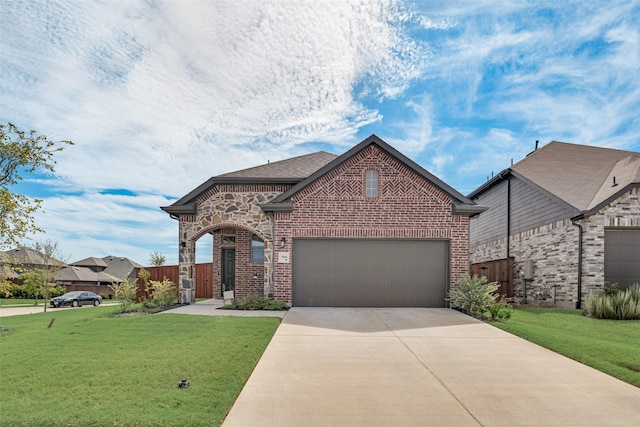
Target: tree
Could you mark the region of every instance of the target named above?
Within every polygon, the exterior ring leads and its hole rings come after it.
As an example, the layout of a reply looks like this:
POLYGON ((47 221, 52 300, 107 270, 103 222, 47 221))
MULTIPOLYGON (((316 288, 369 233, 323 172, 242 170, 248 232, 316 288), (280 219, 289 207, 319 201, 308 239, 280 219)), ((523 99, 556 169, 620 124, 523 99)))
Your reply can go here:
POLYGON ((33 293, 36 299, 36 306, 39 297, 44 298, 44 311, 47 312, 47 304, 49 297, 50 289, 56 286, 55 277, 59 270, 66 266, 65 262, 60 260, 62 257, 58 242, 48 240, 43 242, 38 242, 30 249, 39 255, 39 262, 40 268, 34 269, 23 273, 19 276, 23 281, 24 285, 29 291, 29 293, 33 293))
POLYGON ((166 262, 166 258, 164 254, 160 252, 156 251, 155 251, 150 254, 149 259, 149 263, 154 266, 161 266, 165 264, 166 262))
POLYGON ((73 145, 72 141, 51 141, 47 137, 32 130, 28 133, 23 132, 10 122, 6 124, 0 124, 0 248, 12 245, 29 234, 42 231, 35 223, 33 216, 40 208, 41 200, 37 199, 30 199, 24 195, 11 192, 8 187, 16 184, 23 179, 23 174, 30 174, 38 170, 54 173, 55 154, 63 150, 66 145, 73 145))

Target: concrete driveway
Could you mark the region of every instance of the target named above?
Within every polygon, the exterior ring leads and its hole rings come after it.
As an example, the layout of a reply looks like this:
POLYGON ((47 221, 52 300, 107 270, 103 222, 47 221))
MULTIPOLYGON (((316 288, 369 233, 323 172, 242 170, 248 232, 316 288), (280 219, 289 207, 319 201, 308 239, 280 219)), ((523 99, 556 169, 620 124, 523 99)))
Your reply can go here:
POLYGON ((224 422, 223 427, 246 426, 551 426, 638 426, 640 418, 640 389, 452 310, 446 309, 374 309, 294 308, 289 311, 224 422))

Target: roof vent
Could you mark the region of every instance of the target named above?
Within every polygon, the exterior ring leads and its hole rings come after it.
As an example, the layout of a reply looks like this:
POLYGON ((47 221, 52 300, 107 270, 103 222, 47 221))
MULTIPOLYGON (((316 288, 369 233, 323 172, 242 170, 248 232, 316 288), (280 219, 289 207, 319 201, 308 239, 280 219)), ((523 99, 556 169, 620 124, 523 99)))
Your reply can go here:
POLYGON ((618 185, 616 182, 616 178, 617 177, 613 176, 613 182, 612 187, 614 187, 618 185))

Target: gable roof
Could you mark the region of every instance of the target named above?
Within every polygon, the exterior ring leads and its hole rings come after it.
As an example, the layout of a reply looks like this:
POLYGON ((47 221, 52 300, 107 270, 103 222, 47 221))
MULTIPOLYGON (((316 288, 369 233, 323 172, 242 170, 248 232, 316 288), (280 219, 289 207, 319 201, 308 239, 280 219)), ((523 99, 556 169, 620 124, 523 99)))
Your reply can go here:
MULTIPOLYGON (((39 266, 44 266, 47 262, 43 254, 33 249, 26 247, 18 247, 0 253, 0 262, 7 264, 11 264, 18 265, 16 264, 39 266)), ((57 265, 62 266, 66 265, 64 262, 54 258, 52 258, 48 261, 53 265, 57 265)))
POLYGON ((85 282, 117 282, 119 279, 108 274, 103 271, 96 272, 88 267, 73 265, 71 265, 60 270, 56 275, 56 280, 60 281, 85 282))
POLYGON ((640 153, 606 148, 553 141, 543 147, 533 152, 510 168, 505 170, 469 194, 469 198, 475 198, 486 191, 509 174, 515 175, 528 181, 583 213, 591 213, 599 209, 624 193, 631 187, 640 185, 640 153))
POLYGON ((478 206, 471 200, 457 191, 404 155, 375 135, 371 135, 360 143, 342 155, 337 157, 333 160, 293 187, 289 190, 278 196, 270 202, 261 206, 264 211, 287 211, 292 208, 291 201, 291 197, 328 173, 341 165, 356 155, 369 146, 374 145, 435 186, 450 197, 453 205, 454 213, 465 215, 475 215, 487 209, 479 206, 478 206))
POLYGON ((108 255, 110 256, 103 257, 102 260, 107 267, 103 272, 109 275, 115 277, 119 279, 123 279, 127 277, 132 273, 135 268, 142 268, 142 265, 125 257, 119 257, 108 255))
POLYGON ((254 167, 227 173, 212 177, 180 199, 169 206, 160 208, 170 214, 186 214, 195 213, 196 208, 195 202, 199 196, 207 191, 216 184, 287 184, 292 185, 298 183, 337 157, 337 155, 321 151, 299 156, 254 167))
POLYGON ((107 265, 101 258, 93 257, 89 257, 82 260, 72 263, 71 264, 72 266, 87 267, 99 267, 103 269, 107 267, 107 265))

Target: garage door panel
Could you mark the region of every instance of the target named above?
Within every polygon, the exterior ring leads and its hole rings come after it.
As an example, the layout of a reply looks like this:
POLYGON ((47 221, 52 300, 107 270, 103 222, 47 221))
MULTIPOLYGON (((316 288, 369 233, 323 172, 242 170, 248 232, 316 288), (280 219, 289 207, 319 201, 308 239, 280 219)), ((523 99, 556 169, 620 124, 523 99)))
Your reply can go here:
POLYGON ((293 306, 400 307, 443 307, 448 282, 448 242, 440 240, 388 240, 366 239, 294 239, 293 248, 293 306))
POLYGON ((640 230, 630 229, 609 229, 605 231, 605 280, 614 283, 618 283, 620 289, 626 289, 634 283, 640 281, 640 230))

